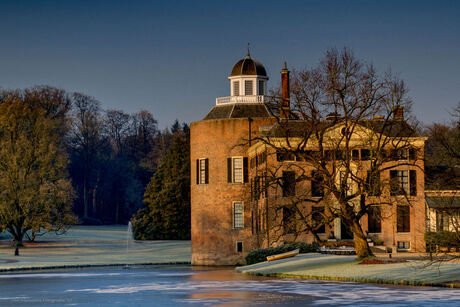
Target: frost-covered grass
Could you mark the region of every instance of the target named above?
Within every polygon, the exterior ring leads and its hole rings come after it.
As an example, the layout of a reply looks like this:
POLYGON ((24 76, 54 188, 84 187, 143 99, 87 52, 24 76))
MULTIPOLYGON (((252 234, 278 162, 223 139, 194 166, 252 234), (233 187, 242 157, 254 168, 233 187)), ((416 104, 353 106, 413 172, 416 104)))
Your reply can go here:
POLYGON ((36 243, 29 243, 25 240, 25 247, 20 248, 20 256, 16 257, 10 245, 11 239, 7 234, 0 234, 0 271, 33 268, 66 267, 77 266, 134 264, 189 263, 191 256, 191 246, 190 241, 130 241, 127 249, 127 226, 118 225, 114 226, 74 226, 64 235, 47 234, 36 239, 36 243))
POLYGON ((344 256, 313 254, 302 254, 293 258, 261 263, 237 268, 237 271, 257 275, 300 278, 334 280, 397 284, 416 285, 443 285, 460 287, 460 263, 443 263, 439 265, 425 266, 426 262, 413 260, 403 263, 386 264, 364 265, 360 265, 355 256, 344 256))

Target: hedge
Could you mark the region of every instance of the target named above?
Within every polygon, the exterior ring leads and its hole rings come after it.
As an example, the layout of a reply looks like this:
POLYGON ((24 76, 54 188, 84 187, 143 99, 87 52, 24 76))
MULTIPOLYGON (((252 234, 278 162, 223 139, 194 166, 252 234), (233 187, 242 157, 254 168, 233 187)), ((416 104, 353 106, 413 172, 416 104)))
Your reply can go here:
POLYGON ((460 238, 459 234, 455 232, 445 231, 441 231, 437 232, 425 232, 424 238, 425 238, 427 252, 434 252, 440 248, 447 248, 449 251, 451 247, 452 248, 456 249, 460 248, 460 238))
POLYGON ((297 243, 286 244, 281 246, 257 249, 249 251, 248 255, 246 257, 246 264, 248 265, 266 261, 266 257, 287 252, 292 250, 299 249, 299 253, 308 253, 317 252, 319 247, 317 243, 309 244, 302 242, 295 242, 297 243))

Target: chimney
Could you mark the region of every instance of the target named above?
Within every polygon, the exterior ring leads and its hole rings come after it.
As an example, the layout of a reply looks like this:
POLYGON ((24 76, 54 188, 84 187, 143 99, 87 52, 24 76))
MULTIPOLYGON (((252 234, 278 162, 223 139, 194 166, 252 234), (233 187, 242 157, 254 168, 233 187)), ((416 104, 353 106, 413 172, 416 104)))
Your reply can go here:
POLYGON ((288 119, 289 118, 290 110, 290 102, 289 73, 286 62, 284 62, 284 66, 281 72, 281 77, 282 97, 282 101, 280 109, 280 118, 288 119))
POLYGON ((402 106, 393 106, 393 119, 398 120, 403 120, 404 118, 404 107, 402 106))

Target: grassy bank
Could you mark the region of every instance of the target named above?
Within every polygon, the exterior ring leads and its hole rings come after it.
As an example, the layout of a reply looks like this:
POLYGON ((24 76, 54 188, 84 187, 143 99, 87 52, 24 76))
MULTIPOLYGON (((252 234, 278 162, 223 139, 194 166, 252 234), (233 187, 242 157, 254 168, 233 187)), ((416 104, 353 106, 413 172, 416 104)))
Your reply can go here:
POLYGON ((288 278, 314 279, 325 280, 350 281, 358 282, 401 285, 424 286, 438 286, 460 288, 460 263, 442 263, 426 267, 426 262, 416 260, 412 260, 404 263, 380 264, 376 264, 364 265, 359 263, 355 256, 344 256, 313 254, 302 254, 295 257, 269 262, 265 262, 237 268, 238 272, 255 275, 288 278))
POLYGON ((190 263, 191 255, 191 246, 190 241, 130 241, 127 246, 127 226, 121 225, 114 226, 73 226, 66 234, 58 236, 54 234, 49 234, 37 238, 35 243, 24 242, 25 246, 20 249, 20 256, 14 256, 14 251, 11 247, 11 239, 5 234, 0 235, 0 272, 10 271, 58 268, 75 268, 87 266, 123 265, 146 264, 185 264, 190 263))

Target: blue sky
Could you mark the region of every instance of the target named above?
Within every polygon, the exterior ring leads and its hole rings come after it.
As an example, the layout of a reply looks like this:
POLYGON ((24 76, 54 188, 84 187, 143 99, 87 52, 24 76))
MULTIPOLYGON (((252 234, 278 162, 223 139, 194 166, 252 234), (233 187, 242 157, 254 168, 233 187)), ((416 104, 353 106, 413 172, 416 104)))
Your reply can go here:
POLYGON ((290 68, 304 68, 316 65, 327 48, 348 46, 360 58, 372 63, 382 72, 390 68, 408 83, 414 103, 414 113, 418 119, 426 123, 445 121, 449 119, 448 111, 460 101, 460 1, 214 1, 57 1, 4 1, 0 2, 0 87, 7 89, 46 84, 95 96, 105 109, 122 109, 130 113, 145 109, 150 110, 162 128, 169 125, 176 119, 187 122, 199 120, 214 106, 216 97, 229 95, 228 76, 234 63, 244 56, 247 42, 251 42, 251 55, 265 65, 270 78, 269 86, 279 83, 279 74, 283 61, 287 61, 290 68))

